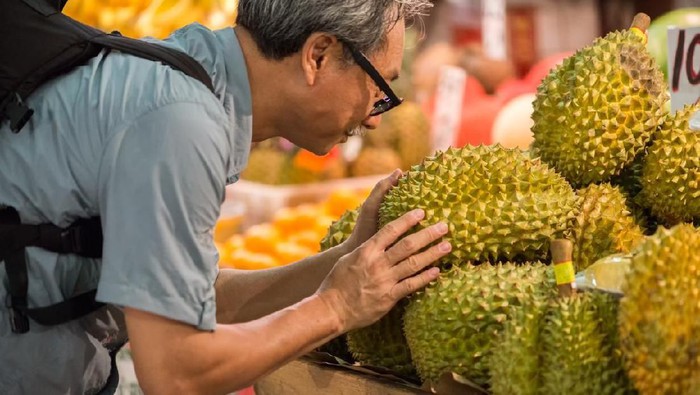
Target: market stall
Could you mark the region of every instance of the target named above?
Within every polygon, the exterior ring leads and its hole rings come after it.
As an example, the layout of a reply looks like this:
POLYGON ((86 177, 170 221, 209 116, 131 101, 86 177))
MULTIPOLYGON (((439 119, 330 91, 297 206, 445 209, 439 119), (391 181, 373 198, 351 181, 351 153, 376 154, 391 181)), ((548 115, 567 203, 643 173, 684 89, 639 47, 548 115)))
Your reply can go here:
MULTIPOLYGON (((398 167, 405 171, 380 208, 380 227, 414 208, 425 209, 425 225, 446 220, 452 252, 437 263, 443 272, 436 282, 402 302, 376 324, 349 332, 261 379, 250 391, 258 395, 313 394, 653 394, 700 394, 700 309, 697 302, 700 286, 700 131, 697 71, 699 58, 687 37, 700 37, 700 9, 654 5, 650 16, 637 13, 640 2, 554 1, 446 1, 438 2, 434 19, 428 19, 426 39, 414 29, 408 33, 403 76, 394 86, 405 102, 385 115, 380 126, 363 137, 357 136, 321 157, 278 138, 254 144, 240 182, 230 186, 214 234, 222 268, 260 270, 288 265, 344 242, 351 234, 361 205, 376 182, 398 167), (618 27, 607 12, 615 3, 623 8, 626 25, 618 27), (684 67, 692 69, 673 94, 669 88, 684 67), (559 259, 551 246, 568 239, 570 249, 559 259), (668 60, 668 42, 674 43, 682 57, 668 60)), ((173 1, 71 2, 66 12, 106 30, 118 28, 131 35, 164 37, 178 25, 196 20, 215 29, 234 21, 235 1, 173 1)), ((138 392, 135 377, 125 374, 122 393, 138 392)))

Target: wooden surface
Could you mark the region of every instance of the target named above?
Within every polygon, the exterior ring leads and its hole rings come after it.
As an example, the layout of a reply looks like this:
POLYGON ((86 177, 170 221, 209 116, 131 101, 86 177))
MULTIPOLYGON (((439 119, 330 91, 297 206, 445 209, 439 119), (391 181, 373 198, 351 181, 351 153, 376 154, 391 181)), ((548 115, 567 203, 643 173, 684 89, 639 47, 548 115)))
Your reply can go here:
POLYGON ((288 364, 260 380, 255 386, 255 395, 419 395, 427 395, 427 392, 393 383, 384 379, 344 369, 321 365, 309 361, 297 360, 288 364))

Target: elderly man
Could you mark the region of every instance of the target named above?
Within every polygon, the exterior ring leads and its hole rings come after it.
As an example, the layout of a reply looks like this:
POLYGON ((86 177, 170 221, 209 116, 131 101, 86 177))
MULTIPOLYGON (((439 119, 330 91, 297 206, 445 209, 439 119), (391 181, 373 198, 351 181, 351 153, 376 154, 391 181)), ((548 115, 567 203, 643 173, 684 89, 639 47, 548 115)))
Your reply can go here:
MULTIPOLYGON (((114 391, 115 370, 109 358, 129 338, 140 384, 148 394, 227 393, 246 386, 270 371, 343 333, 375 322, 400 300, 438 277, 437 268, 423 270, 451 250, 448 243, 434 243, 446 233, 446 224, 435 224, 404 238, 404 233, 424 218, 421 211, 410 212, 380 230, 376 230, 378 204, 401 174, 399 170, 378 184, 363 207, 358 224, 348 242, 285 268, 253 272, 219 270, 212 232, 227 183, 235 182, 246 163, 251 143, 279 136, 320 155, 364 128, 373 129, 380 121, 380 114, 401 103, 387 84, 398 76, 402 58, 405 23, 426 11, 430 4, 420 0, 351 0, 335 2, 311 0, 240 0, 237 27, 213 32, 197 24, 182 28, 162 43, 196 58, 212 78, 214 94, 200 82, 162 64, 113 51, 101 53, 86 64, 42 86, 29 100, 36 114, 21 133, 13 135, 4 124, 0 130, 0 205, 14 208, 24 224, 50 223, 64 228, 80 218, 100 217, 104 236, 101 260, 26 247, 29 308, 51 305, 96 287, 96 300, 106 306, 73 321, 48 327, 32 321, 26 334, 10 330, 11 309, 0 308, 0 394, 76 394, 114 391)), ((1 291, 9 292, 5 271, 0 271, 1 291)))

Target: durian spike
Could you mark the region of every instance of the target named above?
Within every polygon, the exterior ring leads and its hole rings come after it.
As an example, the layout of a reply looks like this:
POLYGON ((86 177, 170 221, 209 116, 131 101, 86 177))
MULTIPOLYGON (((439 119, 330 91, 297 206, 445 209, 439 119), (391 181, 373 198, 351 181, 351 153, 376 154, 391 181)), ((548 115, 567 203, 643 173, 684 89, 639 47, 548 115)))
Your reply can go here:
POLYGON ((571 241, 566 239, 557 239, 551 241, 550 250, 556 278, 557 286, 560 296, 567 297, 575 295, 576 291, 575 280, 575 273, 572 260, 573 253, 573 245, 571 241))

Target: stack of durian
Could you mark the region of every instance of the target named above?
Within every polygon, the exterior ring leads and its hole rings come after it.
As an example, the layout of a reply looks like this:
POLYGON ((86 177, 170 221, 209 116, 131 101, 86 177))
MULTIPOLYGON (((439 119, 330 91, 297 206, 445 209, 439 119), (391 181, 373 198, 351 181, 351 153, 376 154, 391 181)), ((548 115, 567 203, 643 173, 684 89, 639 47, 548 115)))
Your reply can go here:
MULTIPOLYGON (((496 394, 700 394, 700 233, 691 222, 700 220, 700 139, 687 120, 700 106, 691 106, 674 114, 669 113, 667 88, 663 76, 645 48, 648 17, 639 15, 629 30, 611 33, 578 51, 541 82, 534 105, 534 144, 528 152, 495 146, 452 148, 431 156, 411 168, 385 198, 380 209, 380 226, 415 208, 424 208, 427 216, 418 229, 441 220, 449 223, 452 252, 437 264, 443 269, 439 280, 400 304, 373 326, 350 332, 321 349, 341 356, 342 349, 361 364, 385 367, 405 376, 416 375, 430 386, 447 373, 455 373, 496 394), (622 252, 631 258, 621 298, 597 290, 562 296, 557 291, 549 251, 552 239, 568 238, 574 246, 573 263, 578 272, 605 256, 622 252)), ((321 249, 340 243, 348 237, 357 218, 357 210, 348 212, 330 227, 321 249)))

